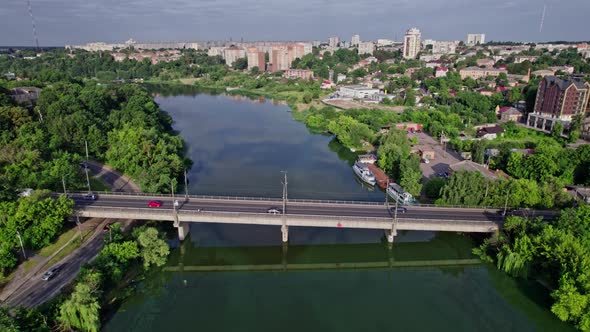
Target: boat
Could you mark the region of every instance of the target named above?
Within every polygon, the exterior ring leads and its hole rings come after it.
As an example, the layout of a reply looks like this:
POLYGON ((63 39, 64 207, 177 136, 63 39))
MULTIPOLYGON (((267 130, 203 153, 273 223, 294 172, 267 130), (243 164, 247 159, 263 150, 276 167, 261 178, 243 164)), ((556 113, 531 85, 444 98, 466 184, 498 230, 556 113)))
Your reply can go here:
POLYGON ((370 171, 366 164, 359 162, 355 162, 354 167, 353 165, 353 170, 358 177, 364 182, 374 186, 376 182, 374 174, 370 171))

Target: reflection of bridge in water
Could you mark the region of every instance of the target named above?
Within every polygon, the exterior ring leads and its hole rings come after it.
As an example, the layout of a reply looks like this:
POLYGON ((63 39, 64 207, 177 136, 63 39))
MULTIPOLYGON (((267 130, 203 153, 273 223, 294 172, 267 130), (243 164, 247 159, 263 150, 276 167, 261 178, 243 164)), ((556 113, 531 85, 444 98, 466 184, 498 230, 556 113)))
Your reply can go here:
POLYGON ((288 245, 263 247, 193 247, 188 240, 180 246, 178 256, 172 257, 164 270, 170 272, 199 272, 286 271, 387 268, 404 269, 457 267, 478 265, 482 262, 472 255, 469 248, 457 248, 448 245, 444 236, 437 236, 434 240, 427 242, 417 242, 397 243, 393 249, 383 244, 358 244, 299 246, 288 245))

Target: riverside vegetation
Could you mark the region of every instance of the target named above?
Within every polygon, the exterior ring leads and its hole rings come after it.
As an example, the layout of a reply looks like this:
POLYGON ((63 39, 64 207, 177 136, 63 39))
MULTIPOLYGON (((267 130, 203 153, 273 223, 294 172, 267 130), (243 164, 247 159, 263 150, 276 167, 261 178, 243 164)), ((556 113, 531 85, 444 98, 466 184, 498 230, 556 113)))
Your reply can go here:
MULTIPOLYGON (((495 262, 500 269, 516 277, 539 279, 551 289, 554 300, 552 311, 562 320, 570 322, 583 331, 590 331, 589 262, 588 232, 590 221, 588 205, 569 208, 574 202, 561 191, 565 185, 590 185, 590 150, 586 145, 575 149, 565 148, 566 143, 577 140, 581 119, 576 119, 568 137, 563 138, 556 131, 548 135, 517 127, 511 123, 504 124, 505 137, 490 141, 463 141, 458 139, 461 132, 474 136, 473 125, 496 121, 494 109, 525 98, 529 111, 533 105, 539 79, 534 77, 524 89, 513 89, 504 94, 495 93, 490 98, 471 91, 458 91, 462 85, 469 88, 486 87, 486 83, 469 79, 463 80, 454 73, 445 78, 428 79, 426 70, 415 71, 412 75, 393 78, 387 84, 389 91, 402 89, 395 103, 408 106, 401 114, 376 110, 357 110, 337 111, 333 108, 317 106, 314 102, 322 93, 317 82, 283 79, 276 74, 262 73, 255 68, 249 73, 230 70, 219 57, 208 57, 201 52, 186 51, 181 60, 153 65, 146 61, 127 60, 116 64, 111 57, 98 53, 76 52, 75 57, 66 59, 65 54, 56 51, 48 56, 30 61, 0 58, 0 69, 13 71, 32 80, 35 85, 56 82, 48 91, 63 86, 62 80, 76 81, 65 86, 93 87, 97 89, 115 89, 81 84, 80 79, 144 78, 154 81, 167 81, 187 77, 197 77, 196 85, 217 88, 238 88, 245 93, 264 95, 285 99, 297 111, 293 115, 314 131, 330 131, 345 147, 357 149, 378 146, 381 167, 415 195, 422 191, 419 161, 409 153, 410 143, 402 132, 394 130, 385 135, 379 133, 380 127, 389 123, 409 121, 421 123, 433 137, 447 136, 457 151, 471 152, 476 162, 489 162, 491 168, 504 171, 511 178, 494 182, 487 181, 478 173, 457 172, 448 180, 438 178, 424 183, 424 193, 439 204, 500 205, 508 198, 513 206, 544 208, 565 208, 557 220, 550 223, 516 217, 508 218, 504 229, 496 241, 487 240, 475 251, 484 259, 495 262), (438 92, 435 98, 422 98, 423 107, 414 107, 413 94, 418 87, 438 92), (498 149, 499 153, 491 157, 485 157, 485 149, 498 149), (521 149, 533 149, 533 154, 523 153, 521 149), (419 86, 415 79, 423 80, 419 86)), ((117 167, 137 177, 147 175, 154 154, 143 150, 142 160, 124 159, 125 155, 152 138, 145 117, 154 120, 158 129, 155 134, 170 131, 169 120, 159 112, 148 96, 143 96, 130 110, 144 126, 137 138, 134 131, 118 125, 127 121, 135 124, 135 117, 109 114, 108 123, 111 127, 97 127, 96 138, 108 131, 109 140, 101 143, 94 139, 93 153, 107 161, 122 158, 117 167), (120 140, 129 144, 124 148, 111 148, 120 140)), ((319 59, 310 54, 293 64, 295 68, 311 68, 318 77, 327 78, 329 70, 342 72, 362 57, 346 51, 338 51, 334 55, 319 59)), ((539 69, 551 65, 575 64, 581 61, 579 55, 568 51, 551 58, 545 57, 534 65, 526 62, 516 65, 507 60, 509 72, 523 74, 528 68, 539 69)), ((353 83, 369 72, 404 73, 406 68, 413 66, 411 62, 387 64, 382 60, 400 55, 378 53, 383 59, 365 69, 349 73, 353 83)), ((147 179, 142 188, 152 191, 166 190, 167 183, 187 163, 180 158, 172 162, 172 169, 162 178, 147 179)), ((157 141, 179 156, 182 145, 167 137, 157 141)), ((87 134, 69 142, 70 153, 81 153, 80 147, 87 134)), ((457 66, 465 67, 484 55, 478 53, 457 66)), ((578 71, 588 67, 587 61, 575 66, 578 71)), ((122 109, 127 109, 128 101, 117 104, 122 109)), ((58 144, 67 135, 56 135, 58 144)), ((140 88, 124 86, 116 91, 140 88)), ((29 311, 29 318, 34 321, 37 316, 29 311)), ((72 99, 67 100, 58 106, 67 106, 72 99)), ((500 76, 497 83, 504 83, 505 77, 500 76)), ((165 160, 154 165, 169 165, 165 160)), ((239 63, 237 68, 245 68, 245 63, 239 63)), ((77 133, 73 125, 70 133, 77 133)), ((84 294, 93 292, 81 289, 84 294)), ((0 322, 7 320, 0 315, 0 322)))

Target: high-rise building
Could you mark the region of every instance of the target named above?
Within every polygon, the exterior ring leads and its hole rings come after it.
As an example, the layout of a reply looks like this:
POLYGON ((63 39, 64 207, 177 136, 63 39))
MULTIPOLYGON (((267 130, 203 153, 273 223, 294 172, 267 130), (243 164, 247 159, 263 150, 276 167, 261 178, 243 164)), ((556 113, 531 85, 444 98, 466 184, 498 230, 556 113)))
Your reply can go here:
POLYGON ((244 49, 236 47, 237 46, 232 46, 230 47, 225 49, 224 52, 224 58, 227 65, 232 66, 233 66, 233 64, 237 59, 244 58, 246 57, 246 53, 244 49))
POLYGON ((456 51, 456 47, 458 43, 459 42, 443 41, 435 41, 431 44, 432 46, 432 53, 435 54, 454 54, 456 51))
POLYGON ((352 36, 351 41, 351 46, 354 47, 359 45, 360 41, 360 36, 357 34, 356 34, 352 36))
POLYGON ((468 34, 467 37, 466 44, 469 46, 474 46, 480 44, 484 44, 485 42, 485 34, 468 34))
POLYGON ((329 40, 329 47, 333 47, 334 48, 338 47, 340 42, 340 38, 335 36, 336 37, 330 37, 329 40))
POLYGON ((257 48, 253 47, 249 48, 248 48, 247 54, 248 64, 248 70, 250 70, 255 67, 257 67, 261 71, 265 71, 266 68, 265 63, 265 52, 260 52, 257 48))
POLYGON ((404 38, 403 53, 403 57, 407 59, 415 59, 420 51, 421 43, 421 33, 419 29, 415 28, 410 28, 412 29, 407 30, 404 38))
POLYGON ((539 85, 535 102, 534 111, 528 115, 528 125, 534 127, 550 131, 557 122, 561 122, 564 128, 568 128, 573 116, 589 112, 590 83, 575 79, 563 79, 553 76, 545 76, 539 85))
POLYGON ((358 53, 359 55, 366 54, 373 54, 375 46, 374 46, 373 42, 360 42, 358 45, 358 53))

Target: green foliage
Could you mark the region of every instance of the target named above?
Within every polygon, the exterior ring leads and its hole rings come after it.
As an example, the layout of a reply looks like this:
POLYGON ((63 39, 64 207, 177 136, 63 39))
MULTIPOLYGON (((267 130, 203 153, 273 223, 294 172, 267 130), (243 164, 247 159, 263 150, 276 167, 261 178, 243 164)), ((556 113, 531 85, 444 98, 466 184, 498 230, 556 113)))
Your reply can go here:
POLYGON ((15 320, 9 313, 7 308, 0 307, 0 331, 7 332, 18 332, 20 331, 15 320))
POLYGON ((139 245, 141 258, 142 257, 144 268, 148 268, 152 265, 159 267, 165 265, 167 257, 169 253, 169 248, 166 242, 160 238, 157 229, 150 227, 146 228, 141 228, 134 231, 134 235, 137 239, 139 245))
POLYGON ((436 199, 440 198, 442 188, 446 185, 446 181, 444 178, 436 177, 427 181, 424 186, 425 196, 431 199, 436 199))
POLYGON ((349 116, 341 116, 334 120, 329 122, 328 126, 328 130, 335 134, 339 141, 344 145, 348 147, 353 147, 359 149, 363 148, 362 141, 372 142, 372 136, 373 136, 371 131, 367 125, 360 122, 349 116))
POLYGON ((61 305, 58 318, 57 319, 62 329, 69 330, 78 330, 82 331, 95 332, 99 331, 100 325, 100 320, 99 315, 100 305, 98 300, 97 289, 93 289, 90 285, 84 282, 80 282, 75 287, 74 291, 69 298, 61 305))
POLYGON ((514 276, 541 278, 551 287, 555 289, 551 295, 554 300, 551 310, 560 320, 570 322, 582 331, 590 331, 590 324, 590 206, 582 205, 574 209, 564 209, 555 223, 549 223, 539 220, 530 220, 517 217, 511 217, 506 220, 504 229, 496 246, 488 242, 483 244, 479 251, 496 252, 496 256, 498 268, 514 276))

